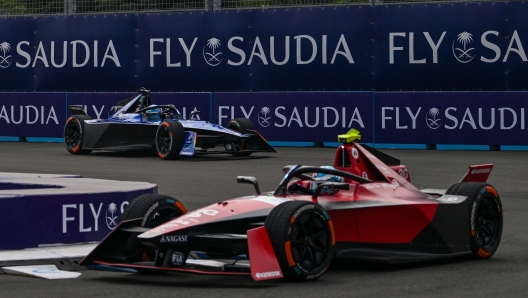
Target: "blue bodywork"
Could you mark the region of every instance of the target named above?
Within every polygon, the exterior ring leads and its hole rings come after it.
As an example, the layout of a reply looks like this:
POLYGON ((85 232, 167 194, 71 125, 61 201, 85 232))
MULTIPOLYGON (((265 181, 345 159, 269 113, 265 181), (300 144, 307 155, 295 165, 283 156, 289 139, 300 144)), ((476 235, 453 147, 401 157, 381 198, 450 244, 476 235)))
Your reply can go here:
POLYGON ((107 119, 91 119, 79 108, 70 107, 73 116, 83 117, 84 124, 82 142, 82 149, 87 150, 107 150, 116 151, 129 150, 156 149, 155 141, 158 128, 165 122, 179 122, 185 131, 185 137, 183 145, 179 150, 180 155, 189 156, 201 153, 227 153, 276 152, 259 133, 253 130, 248 130, 243 133, 235 131, 236 127, 227 128, 207 121, 194 119, 194 114, 199 114, 198 110, 191 113, 190 119, 185 119, 174 105, 151 105, 149 91, 144 89, 140 94, 117 103, 111 110, 107 119), (223 146, 222 150, 209 150, 218 145, 223 146))

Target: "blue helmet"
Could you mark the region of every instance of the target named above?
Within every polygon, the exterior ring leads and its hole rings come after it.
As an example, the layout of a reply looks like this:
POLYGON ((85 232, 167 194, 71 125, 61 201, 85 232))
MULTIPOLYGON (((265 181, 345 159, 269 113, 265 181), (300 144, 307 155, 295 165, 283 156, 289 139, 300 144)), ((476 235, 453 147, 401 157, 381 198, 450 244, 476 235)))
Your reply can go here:
POLYGON ((161 109, 159 108, 156 108, 148 110, 145 113, 148 120, 151 121, 161 121, 160 115, 161 113, 161 109))
MULTIPOLYGON (((315 191, 318 186, 323 183, 328 182, 344 182, 344 177, 330 174, 320 173, 313 173, 312 176, 313 179, 310 184, 310 189, 314 191, 315 191)), ((322 188, 321 194, 332 194, 336 192, 335 190, 330 190, 326 188, 322 188)), ((333 166, 321 166, 320 168, 336 170, 333 166)))

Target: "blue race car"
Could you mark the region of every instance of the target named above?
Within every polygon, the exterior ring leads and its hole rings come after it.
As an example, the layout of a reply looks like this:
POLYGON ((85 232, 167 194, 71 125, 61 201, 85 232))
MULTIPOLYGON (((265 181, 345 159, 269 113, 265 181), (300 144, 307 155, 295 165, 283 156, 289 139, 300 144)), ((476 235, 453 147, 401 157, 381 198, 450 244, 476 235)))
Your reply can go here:
POLYGON ((251 121, 246 118, 238 118, 230 120, 227 127, 195 119, 199 111, 192 111, 189 119, 185 120, 174 105, 151 105, 150 91, 141 87, 139 94, 119 102, 110 111, 110 117, 106 119, 93 119, 86 114, 80 106, 69 106, 72 116, 67 120, 64 130, 64 141, 67 151, 75 155, 88 154, 94 150, 122 151, 135 150, 156 150, 161 159, 176 159, 180 156, 192 156, 198 154, 225 153, 235 156, 248 156, 255 152, 277 152, 268 143, 255 129, 251 121), (221 151, 214 148, 221 145, 221 151))

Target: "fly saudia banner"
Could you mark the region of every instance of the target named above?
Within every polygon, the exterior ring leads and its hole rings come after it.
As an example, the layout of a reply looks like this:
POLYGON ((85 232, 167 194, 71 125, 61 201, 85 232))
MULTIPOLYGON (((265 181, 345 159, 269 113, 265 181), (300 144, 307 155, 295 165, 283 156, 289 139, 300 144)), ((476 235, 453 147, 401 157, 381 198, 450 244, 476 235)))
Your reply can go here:
POLYGON ((528 85, 528 18, 528 2, 510 2, 423 5, 327 7, 296 9, 273 9, 209 12, 188 12, 129 15, 105 15, 0 19, 0 91, 44 91, 103 92, 132 91, 143 86, 154 91, 176 92, 329 91, 357 91, 370 90, 393 91, 490 91, 525 90, 528 85))

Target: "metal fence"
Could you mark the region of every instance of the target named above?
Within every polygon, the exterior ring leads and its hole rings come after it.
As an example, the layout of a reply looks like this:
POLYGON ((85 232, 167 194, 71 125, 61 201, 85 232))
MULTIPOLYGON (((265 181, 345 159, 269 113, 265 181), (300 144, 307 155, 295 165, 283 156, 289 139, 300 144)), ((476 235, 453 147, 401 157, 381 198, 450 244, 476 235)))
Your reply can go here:
POLYGON ((19 16, 58 15, 91 14, 118 13, 141 13, 165 11, 165 12, 176 11, 201 10, 246 9, 256 8, 263 9, 267 8, 286 7, 325 6, 350 5, 373 5, 388 4, 421 3, 464 2, 469 2, 473 0, 353 0, 0 0, 0 17, 19 16))

